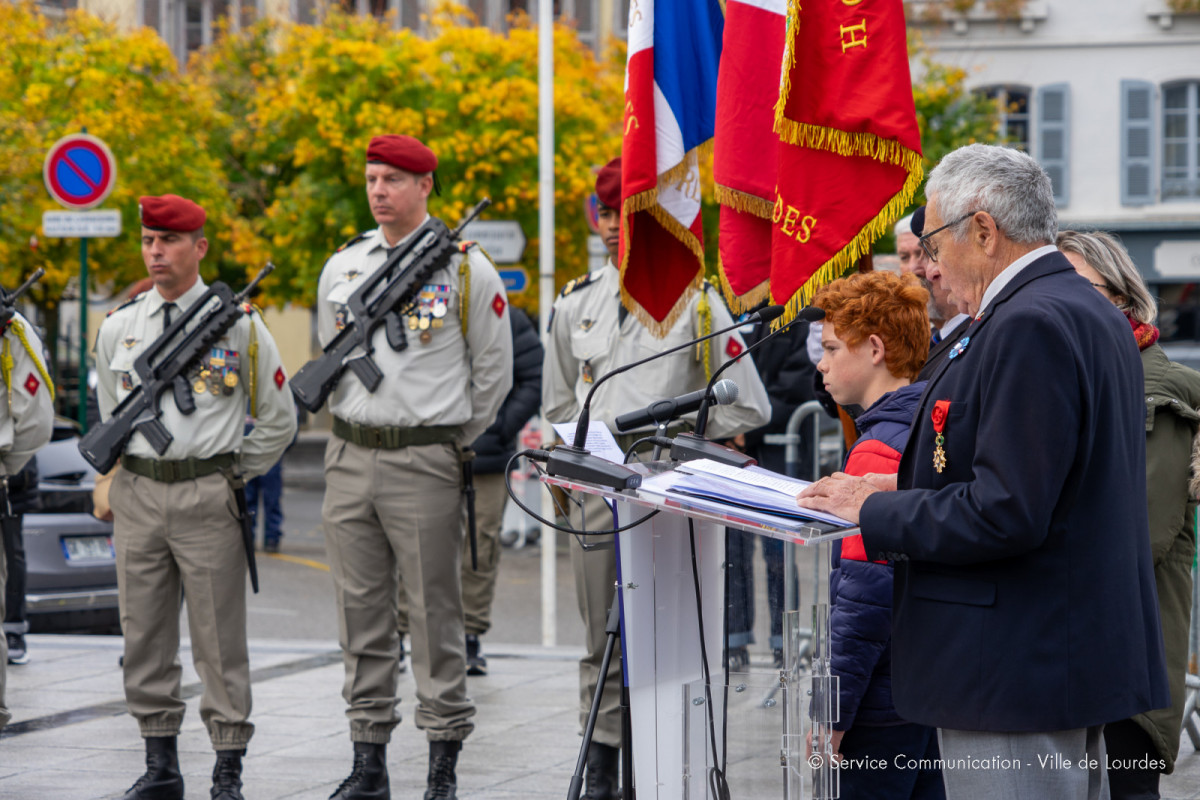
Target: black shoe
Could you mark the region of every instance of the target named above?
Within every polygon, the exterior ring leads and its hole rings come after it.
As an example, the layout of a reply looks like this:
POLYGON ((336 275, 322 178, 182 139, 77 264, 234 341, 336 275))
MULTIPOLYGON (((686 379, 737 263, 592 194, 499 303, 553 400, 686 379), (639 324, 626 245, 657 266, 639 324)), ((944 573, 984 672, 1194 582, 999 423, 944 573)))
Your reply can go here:
POLYGON ((785 664, 784 655, 782 648, 775 648, 773 651, 773 664, 775 669, 783 669, 785 664))
POLYGON ((179 767, 176 742, 176 737, 147 737, 145 741, 147 770, 124 795, 123 800, 184 800, 184 782, 179 767))
POLYGON ((424 800, 456 800, 456 771, 457 758, 462 746, 461 741, 430 741, 429 769, 427 779, 427 789, 424 795, 424 800))
POLYGON ((466 634, 466 650, 467 672, 467 676, 487 676, 487 661, 480 651, 480 645, 479 636, 472 634, 466 634))
POLYGON ((390 800, 390 792, 386 761, 386 745, 362 742, 355 742, 352 772, 331 796, 328 800, 390 800))
POLYGON ((25 642, 25 638, 23 634, 15 633, 5 633, 8 650, 7 663, 11 665, 25 665, 29 660, 25 642))
POLYGON ((406 654, 404 639, 405 634, 401 634, 399 638, 399 651, 397 669, 398 673, 404 673, 408 671, 408 661, 406 654))
POLYGON ((280 552, 280 543, 279 539, 267 539, 269 540, 264 540, 263 551, 268 554, 280 552))
POLYGON ((243 800, 241 775, 242 769, 241 759, 246 750, 224 750, 217 752, 217 758, 212 775, 213 785, 210 791, 211 800, 243 800))
POLYGON ((583 800, 617 800, 620 796, 618 788, 619 748, 592 742, 588 752, 586 766, 586 791, 583 796, 583 800))

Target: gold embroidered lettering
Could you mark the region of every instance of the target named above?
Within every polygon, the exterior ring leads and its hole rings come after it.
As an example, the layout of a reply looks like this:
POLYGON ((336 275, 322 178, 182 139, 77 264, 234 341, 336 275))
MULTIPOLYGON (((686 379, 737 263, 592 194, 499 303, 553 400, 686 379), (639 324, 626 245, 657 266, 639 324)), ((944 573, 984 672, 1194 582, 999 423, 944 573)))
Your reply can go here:
POLYGON ((866 48, 867 44, 866 25, 865 17, 856 25, 846 26, 844 25, 840 27, 840 32, 842 39, 842 50, 844 54, 849 48, 859 46, 866 48), (856 33, 861 34, 861 38, 856 37, 856 33))

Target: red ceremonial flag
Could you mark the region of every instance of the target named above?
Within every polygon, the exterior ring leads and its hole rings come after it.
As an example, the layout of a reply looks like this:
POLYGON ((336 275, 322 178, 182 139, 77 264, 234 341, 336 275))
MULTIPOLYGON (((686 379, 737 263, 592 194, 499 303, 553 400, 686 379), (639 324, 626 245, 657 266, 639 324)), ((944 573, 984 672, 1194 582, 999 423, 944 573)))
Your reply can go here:
POLYGON ((816 290, 845 273, 888 230, 910 203, 923 175, 919 135, 911 86, 902 0, 828 0, 800 5, 799 0, 789 0, 783 79, 775 112, 775 130, 779 137, 778 182, 772 217, 772 256, 770 294, 773 302, 787 304, 789 318, 810 301, 816 290))
POLYGON ((717 117, 714 141, 714 173, 717 201, 721 204, 719 231, 719 267, 724 295, 736 313, 753 308, 768 296, 771 271, 771 219, 776 190, 779 137, 774 131, 775 107, 778 101, 786 27, 787 0, 728 0, 721 61, 717 85, 717 117))

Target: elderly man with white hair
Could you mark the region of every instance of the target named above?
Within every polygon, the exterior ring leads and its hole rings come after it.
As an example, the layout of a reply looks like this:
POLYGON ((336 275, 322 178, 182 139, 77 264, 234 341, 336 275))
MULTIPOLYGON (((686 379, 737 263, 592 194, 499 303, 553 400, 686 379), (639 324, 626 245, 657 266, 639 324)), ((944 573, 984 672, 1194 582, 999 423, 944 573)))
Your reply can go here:
POLYGON ((895 484, 878 475, 857 479, 838 473, 804 490, 799 505, 832 512, 859 523, 868 558, 895 560, 892 681, 896 710, 906 720, 938 727, 948 798, 1107 798, 1102 726, 1170 703, 1155 595, 1146 511, 1144 408, 1140 356, 1122 313, 1085 283, 1054 244, 1058 223, 1048 175, 1031 157, 1012 149, 972 144, 947 155, 930 176, 922 246, 929 258, 931 278, 944 281, 952 301, 964 303, 975 322, 927 382, 895 484))

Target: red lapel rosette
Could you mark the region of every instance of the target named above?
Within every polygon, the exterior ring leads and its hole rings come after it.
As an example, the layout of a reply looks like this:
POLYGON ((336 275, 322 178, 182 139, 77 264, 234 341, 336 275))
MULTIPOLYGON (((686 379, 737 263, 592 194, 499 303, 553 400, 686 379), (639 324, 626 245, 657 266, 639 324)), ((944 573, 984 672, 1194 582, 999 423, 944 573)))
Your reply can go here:
POLYGON ((933 423, 935 432, 939 434, 943 434, 951 401, 947 400, 940 400, 935 402, 931 415, 931 419, 933 423))

